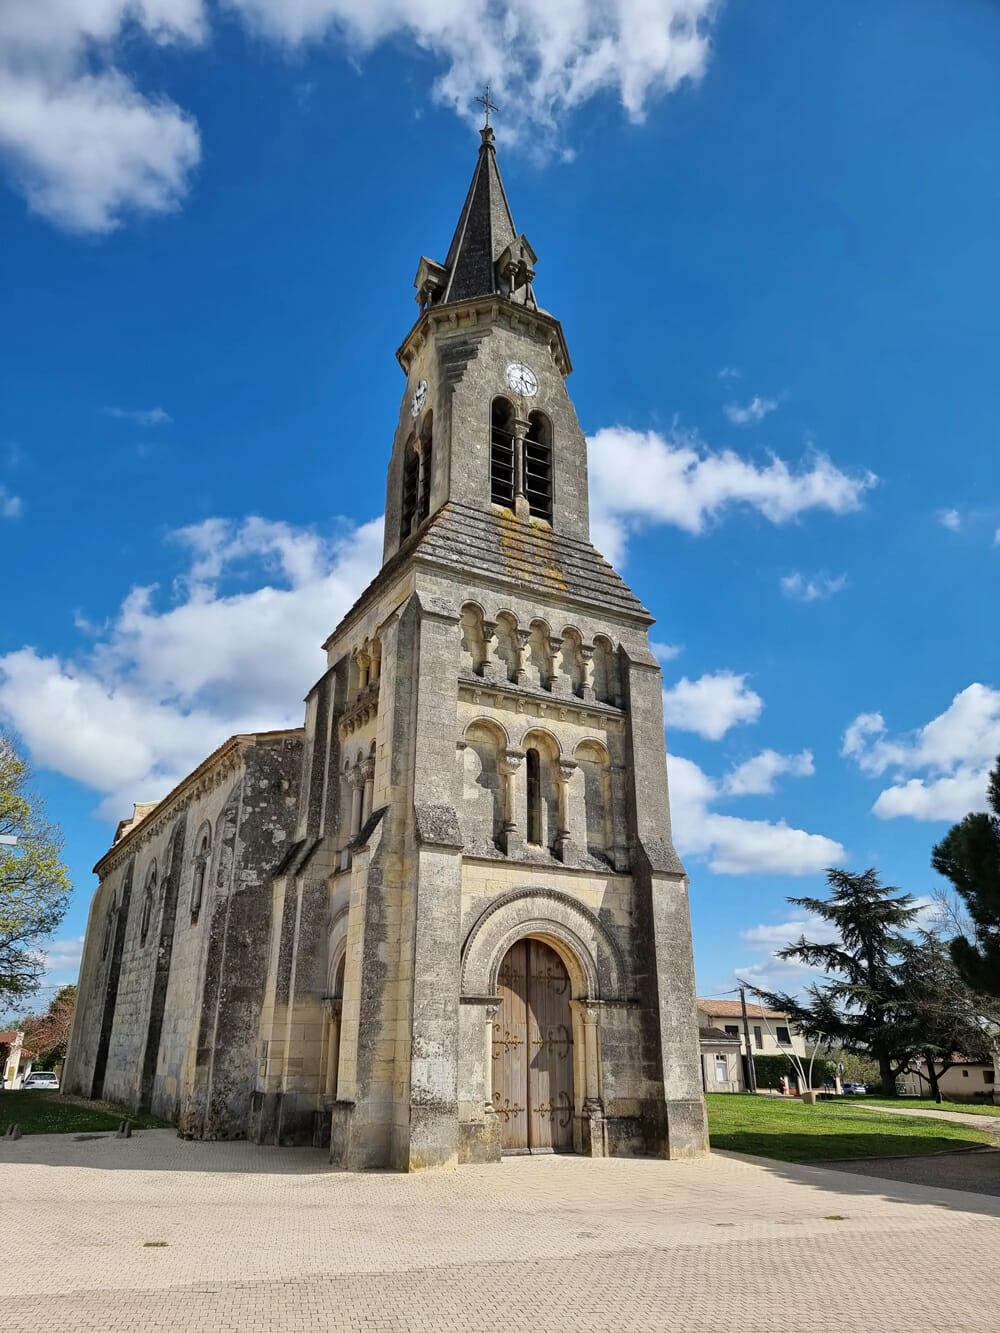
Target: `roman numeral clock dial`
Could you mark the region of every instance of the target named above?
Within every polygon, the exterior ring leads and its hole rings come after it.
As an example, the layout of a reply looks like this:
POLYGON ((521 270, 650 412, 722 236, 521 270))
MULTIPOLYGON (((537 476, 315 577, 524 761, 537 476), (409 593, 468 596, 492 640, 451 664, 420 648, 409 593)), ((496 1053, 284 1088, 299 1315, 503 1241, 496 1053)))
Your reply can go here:
POLYGON ((511 363, 506 369, 505 375, 508 386, 519 395, 526 398, 534 397, 538 390, 538 380, 531 368, 522 363, 511 363))

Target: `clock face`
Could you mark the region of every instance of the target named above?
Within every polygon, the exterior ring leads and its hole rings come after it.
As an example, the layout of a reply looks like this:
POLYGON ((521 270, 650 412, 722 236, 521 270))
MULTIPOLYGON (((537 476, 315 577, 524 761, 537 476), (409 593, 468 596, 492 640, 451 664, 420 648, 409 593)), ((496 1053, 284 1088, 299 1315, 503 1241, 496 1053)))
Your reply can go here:
POLYGON ((526 365, 522 363, 511 363, 506 370, 506 381, 511 389, 523 397, 534 397, 538 390, 538 382, 535 373, 526 365))
POLYGON ((411 406, 411 416, 415 418, 420 414, 426 402, 428 386, 426 380, 421 380, 417 385, 414 391, 411 406))

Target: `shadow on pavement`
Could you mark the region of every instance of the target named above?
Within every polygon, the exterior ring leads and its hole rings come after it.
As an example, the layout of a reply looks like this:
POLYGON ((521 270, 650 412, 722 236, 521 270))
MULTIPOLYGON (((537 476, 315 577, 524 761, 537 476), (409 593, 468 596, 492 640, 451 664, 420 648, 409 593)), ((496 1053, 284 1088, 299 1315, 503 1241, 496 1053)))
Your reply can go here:
POLYGON ((929 1158, 923 1157, 860 1159, 812 1165, 790 1163, 749 1154, 713 1149, 718 1156, 753 1164, 789 1181, 838 1194, 877 1195, 897 1203, 937 1207, 965 1213, 977 1213, 1000 1219, 1000 1150, 984 1147, 972 1152, 952 1152, 929 1158), (957 1183, 961 1176, 966 1183, 957 1183))

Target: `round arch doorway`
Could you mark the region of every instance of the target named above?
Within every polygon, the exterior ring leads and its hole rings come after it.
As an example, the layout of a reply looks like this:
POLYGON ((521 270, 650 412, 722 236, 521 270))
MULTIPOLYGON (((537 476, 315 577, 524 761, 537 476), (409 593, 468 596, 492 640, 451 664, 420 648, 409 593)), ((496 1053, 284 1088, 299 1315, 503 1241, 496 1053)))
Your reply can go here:
POLYGON ((496 984, 500 1002, 494 1025, 492 1049, 493 1107, 501 1122, 501 1148, 508 1153, 572 1152, 573 1146, 574 1089, 573 1084, 573 1033, 570 978, 559 954, 541 939, 530 937, 519 939, 503 957, 496 984))

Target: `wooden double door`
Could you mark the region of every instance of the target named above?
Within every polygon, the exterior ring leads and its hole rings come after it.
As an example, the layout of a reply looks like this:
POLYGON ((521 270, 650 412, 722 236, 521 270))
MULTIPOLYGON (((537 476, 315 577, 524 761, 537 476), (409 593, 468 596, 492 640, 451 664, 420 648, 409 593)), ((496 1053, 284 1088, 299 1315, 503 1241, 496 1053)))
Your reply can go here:
POLYGON ((493 1030, 493 1106, 502 1123, 502 1150, 509 1152, 539 1152, 572 1151, 573 1134, 573 1044, 569 977, 560 956, 544 942, 530 937, 517 942, 503 960, 498 977, 500 1004, 493 1030))

